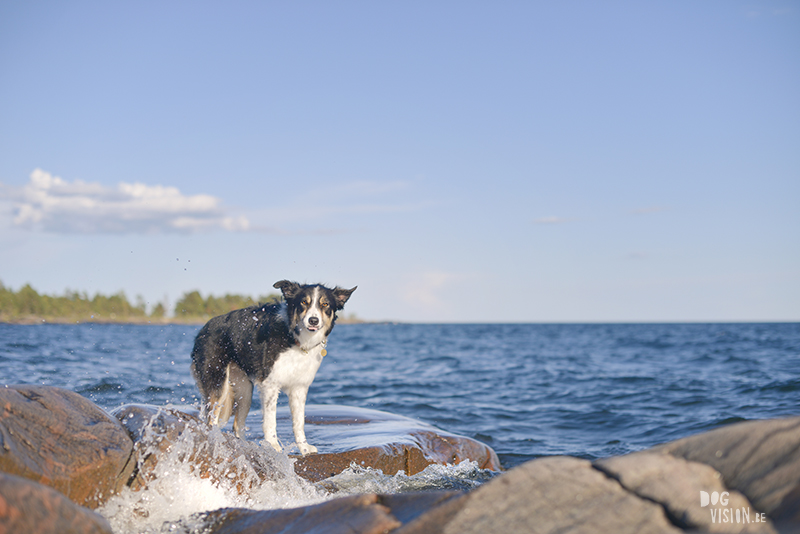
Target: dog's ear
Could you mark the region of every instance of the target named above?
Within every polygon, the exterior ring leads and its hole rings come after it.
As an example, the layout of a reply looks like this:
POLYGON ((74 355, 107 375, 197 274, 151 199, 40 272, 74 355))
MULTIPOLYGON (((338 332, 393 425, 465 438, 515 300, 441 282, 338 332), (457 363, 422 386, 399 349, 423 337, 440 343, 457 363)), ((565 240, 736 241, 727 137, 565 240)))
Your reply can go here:
POLYGON ((275 288, 280 289, 282 293, 285 300, 290 300, 298 293, 300 289, 300 284, 286 280, 282 280, 277 282, 272 286, 275 288))
POLYGON ((337 308, 340 309, 344 307, 344 305, 350 297, 353 292, 357 289, 357 286, 350 289, 344 289, 337 286, 333 291, 334 296, 336 300, 337 308))

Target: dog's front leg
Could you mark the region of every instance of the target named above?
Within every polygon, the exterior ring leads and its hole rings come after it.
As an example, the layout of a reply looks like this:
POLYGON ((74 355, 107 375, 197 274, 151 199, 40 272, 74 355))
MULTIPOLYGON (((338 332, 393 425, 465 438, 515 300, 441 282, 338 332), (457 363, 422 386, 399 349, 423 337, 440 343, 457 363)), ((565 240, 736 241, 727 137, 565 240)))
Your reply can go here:
POLYGON ((317 452, 317 448, 307 443, 304 431, 305 413, 305 406, 307 395, 307 388, 301 387, 296 387, 288 392, 290 408, 292 415, 293 430, 297 445, 300 451, 303 456, 317 452))
POLYGON ((277 400, 281 389, 275 384, 264 381, 259 386, 259 393, 262 405, 262 415, 263 419, 262 426, 265 440, 278 452, 283 451, 277 437, 276 415, 277 409, 277 400))

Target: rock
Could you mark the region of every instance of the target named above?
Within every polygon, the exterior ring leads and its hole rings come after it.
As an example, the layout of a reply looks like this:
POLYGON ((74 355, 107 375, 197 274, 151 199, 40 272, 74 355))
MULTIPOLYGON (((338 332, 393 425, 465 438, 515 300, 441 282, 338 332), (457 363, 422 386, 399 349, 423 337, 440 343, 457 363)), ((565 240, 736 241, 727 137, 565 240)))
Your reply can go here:
POLYGON ((0 534, 29 533, 35 532, 39 534, 112 534, 111 528, 105 519, 88 509, 77 505, 59 492, 25 478, 18 477, 0 472, 0 534))
MULTIPOLYGON (((589 461, 570 457, 550 457, 531 461, 515 468, 494 479, 470 493, 452 518, 441 531, 446 534, 493 533, 501 534, 520 533, 666 533, 681 532, 667 518, 662 507, 634 495, 593 467, 589 461)), ((408 530, 398 530, 398 534, 411 534, 425 530, 410 530, 410 524, 408 530)))
POLYGON ((662 453, 711 466, 722 475, 722 481, 726 487, 737 490, 746 496, 756 509, 782 521, 793 519, 799 521, 800 465, 800 417, 742 422, 678 440, 654 448, 653 452, 662 453))
MULTIPOLYGON (((306 409, 306 433, 310 442, 319 448, 320 453, 296 458, 295 471, 301 476, 314 482, 339 474, 353 463, 359 466, 379 469, 389 476, 403 471, 408 475, 419 473, 431 464, 457 464, 464 460, 474 461, 483 469, 500 471, 501 467, 496 454, 489 446, 470 438, 449 433, 417 420, 376 410, 339 406, 308 405, 306 409)), ((287 408, 278 413, 278 428, 290 428, 290 414, 287 408)))
MULTIPOLYGON (((314 482, 339 474, 353 464, 380 470, 390 476, 402 471, 409 475, 416 474, 432 464, 458 463, 464 460, 476 461, 482 469, 500 470, 499 460, 491 448, 475 440, 445 432, 415 420, 379 411, 341 406, 308 405, 306 413, 306 431, 310 441, 326 452, 305 456, 294 456, 294 470, 299 476, 314 482)), ((126 405, 112 412, 128 430, 135 443, 137 470, 130 487, 137 489, 145 485, 157 465, 158 457, 189 431, 194 441, 193 452, 187 453, 187 461, 196 462, 203 477, 212 477, 221 472, 221 458, 204 449, 212 429, 193 414, 177 410, 144 405, 126 405), (209 462, 214 463, 216 468, 211 468, 209 462)), ((262 481, 275 474, 275 459, 265 459, 265 447, 252 442, 241 440, 228 433, 220 433, 217 439, 232 451, 227 456, 244 456, 262 481)), ((279 410, 278 429, 290 428, 291 422, 288 409, 279 410)))
POLYGON ((308 507, 286 510, 273 510, 259 511, 238 509, 234 510, 223 510, 209 514, 208 518, 213 526, 208 532, 212 534, 303 534, 315 531, 323 531, 327 534, 381 534, 397 528, 400 524, 379 501, 378 495, 368 494, 341 498, 308 507), (214 515, 220 513, 218 521, 214 521, 214 515))
POLYGON ((701 507, 699 492, 703 491, 710 495, 715 492, 719 495, 727 492, 725 509, 734 510, 748 510, 748 520, 755 521, 756 508, 740 492, 726 488, 722 482, 720 473, 708 465, 673 457, 669 455, 645 451, 596 461, 595 466, 621 483, 627 490, 640 497, 656 502, 662 506, 673 523, 685 529, 701 529, 706 532, 752 532, 775 533, 771 522, 721 522, 721 516, 710 514, 713 509, 716 515, 724 506, 701 507))
POLYGON ((645 451, 590 462, 574 458, 556 457, 537 459, 502 474, 474 491, 430 511, 397 529, 392 534, 463 533, 522 533, 553 532, 565 533, 684 532, 800 532, 800 473, 798 459, 800 448, 800 418, 740 423, 672 442, 645 451), (727 491, 724 502, 701 503, 701 491, 718 497, 727 491), (414 526, 438 515, 439 519, 432 528, 414 526), (727 520, 720 515, 726 508, 729 514, 727 520))
POLYGON ((76 503, 94 509, 126 485, 134 466, 131 460, 133 444, 125 429, 112 417, 90 401, 75 393, 56 387, 28 385, 0 387, 0 471, 30 479, 58 490, 76 503))
MULTIPOLYGON (((324 532, 328 534, 382 534, 388 532, 398 532, 397 528, 404 524, 412 524, 432 509, 445 509, 448 503, 458 501, 463 493, 442 491, 400 495, 386 495, 368 494, 338 498, 324 503, 297 509, 260 511, 237 509, 226 509, 206 514, 204 532, 211 534, 302 534, 310 532, 324 532)), ((429 516, 426 526, 434 527, 429 516)), ((442 514, 432 514, 433 518, 442 514)))
POLYGON ((394 517, 405 526, 420 529, 425 532, 437 531, 452 518, 456 511, 460 509, 468 494, 458 491, 426 491, 417 493, 384 495, 379 496, 381 503, 388 507, 394 517))

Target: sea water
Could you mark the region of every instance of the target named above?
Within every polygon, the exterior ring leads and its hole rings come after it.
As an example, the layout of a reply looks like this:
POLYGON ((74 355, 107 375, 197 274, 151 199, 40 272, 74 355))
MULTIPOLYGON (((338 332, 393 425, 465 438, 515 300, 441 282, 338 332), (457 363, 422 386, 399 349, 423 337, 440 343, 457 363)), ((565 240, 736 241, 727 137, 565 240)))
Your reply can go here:
MULTIPOLYGON (((381 324, 337 325, 329 341, 328 353, 309 392, 308 403, 347 405, 381 410, 425 421, 447 431, 471 437, 492 446, 506 469, 540 456, 563 454, 589 459, 627 453, 734 422, 800 414, 800 323, 772 324, 467 324, 451 325, 381 324)), ((191 347, 199 326, 173 325, 0 325, 0 384, 43 384, 71 389, 109 410, 130 402, 163 406, 200 405, 199 394, 189 371, 191 347)), ((322 484, 311 484, 293 475, 289 458, 261 445, 261 415, 256 401, 248 419, 248 438, 283 475, 242 496, 233 486, 200 478, 181 460, 180 445, 159 463, 158 479, 142 492, 124 492, 101 509, 117 532, 189 531, 205 511, 228 507, 263 509, 299 506, 328 500, 334 493, 397 492, 450 487, 468 489, 492 477, 470 461, 456 466, 433 466, 419 474, 387 476, 373 470, 354 468, 322 484)), ((213 455, 226 457, 223 440, 210 437, 213 455)), ((293 441, 292 436, 280 436, 285 443, 293 441)))

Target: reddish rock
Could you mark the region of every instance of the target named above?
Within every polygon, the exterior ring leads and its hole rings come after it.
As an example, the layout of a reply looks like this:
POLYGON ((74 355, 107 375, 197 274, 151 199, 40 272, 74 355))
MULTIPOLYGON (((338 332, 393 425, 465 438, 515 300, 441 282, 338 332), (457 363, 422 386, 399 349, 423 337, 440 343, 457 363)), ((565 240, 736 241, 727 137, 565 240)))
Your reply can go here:
POLYGON ((241 509, 226 509, 208 514, 207 519, 212 526, 206 530, 212 534, 306 534, 310 532, 324 532, 328 534, 384 534, 402 525, 380 501, 379 496, 374 494, 367 494, 342 498, 298 509, 257 511, 241 509))
MULTIPOLYGON (((465 460, 475 461, 483 469, 500 470, 499 460, 491 448, 473 439, 448 433, 416 420, 379 411, 341 406, 308 405, 307 410, 306 431, 310 441, 326 452, 295 458, 294 470, 299 476, 315 482, 340 473, 354 463, 359 466, 379 469, 389 476, 403 470, 408 475, 416 474, 432 464, 455 464, 465 460)), ((197 464, 202 477, 213 477, 223 473, 222 458, 209 456, 205 447, 211 428, 192 414, 172 409, 143 405, 126 405, 112 412, 130 432, 134 441, 138 468, 131 486, 135 490, 146 484, 157 464, 158 457, 184 435, 195 441, 193 451, 186 460, 197 464)), ((232 451, 227 458, 244 455, 262 481, 275 476, 278 471, 260 444, 241 440, 226 432, 217 437, 232 451)), ((278 421, 279 431, 291 425, 289 412, 281 409, 278 421)))
POLYGON ((116 419, 80 395, 60 388, 29 385, 0 387, 0 471, 30 479, 58 490, 78 504, 95 509, 125 485, 134 467, 131 457, 133 444, 127 432, 116 419))
POLYGON ((469 498, 469 493, 439 491, 410 494, 388 495, 382 496, 382 501, 391 509, 392 513, 403 525, 391 534, 423 534, 440 533, 466 503, 469 498))
POLYGON ((324 503, 300 508, 259 511, 243 509, 223 509, 202 514, 200 528, 196 528, 210 534, 303 534, 313 532, 332 534, 375 534, 379 533, 406 534, 428 534, 440 532, 465 502, 467 494, 457 491, 429 491, 415 493, 390 495, 368 494, 338 498, 324 503))
POLYGON ((0 472, 0 534, 17 534, 28 533, 49 534, 112 534, 111 528, 105 519, 88 509, 77 505, 57 491, 27 479, 0 472))
MULTIPOLYGON (((359 466, 379 469, 389 476, 403 470, 408 475, 419 473, 432 464, 456 464, 466 460, 475 461, 480 468, 500 471, 501 467, 496 454, 489 446, 470 438, 449 433, 413 419, 375 410, 342 406, 308 405, 306 411, 306 433, 310 442, 319 448, 320 453, 296 458, 295 470, 300 476, 315 482, 340 473, 354 463, 359 466)), ((279 411, 278 428, 290 425, 288 410, 279 411)))
POLYGON ((418 532, 436 532, 452 515, 449 511, 455 511, 464 494, 450 491, 436 491, 413 494, 393 495, 368 494, 344 497, 316 505, 295 509, 259 511, 239 509, 226 509, 205 514, 206 525, 203 531, 212 534, 303 534, 311 532, 323 532, 327 534, 382 534, 388 532, 401 532, 396 528, 406 525, 420 528, 424 526, 427 530, 418 532))

